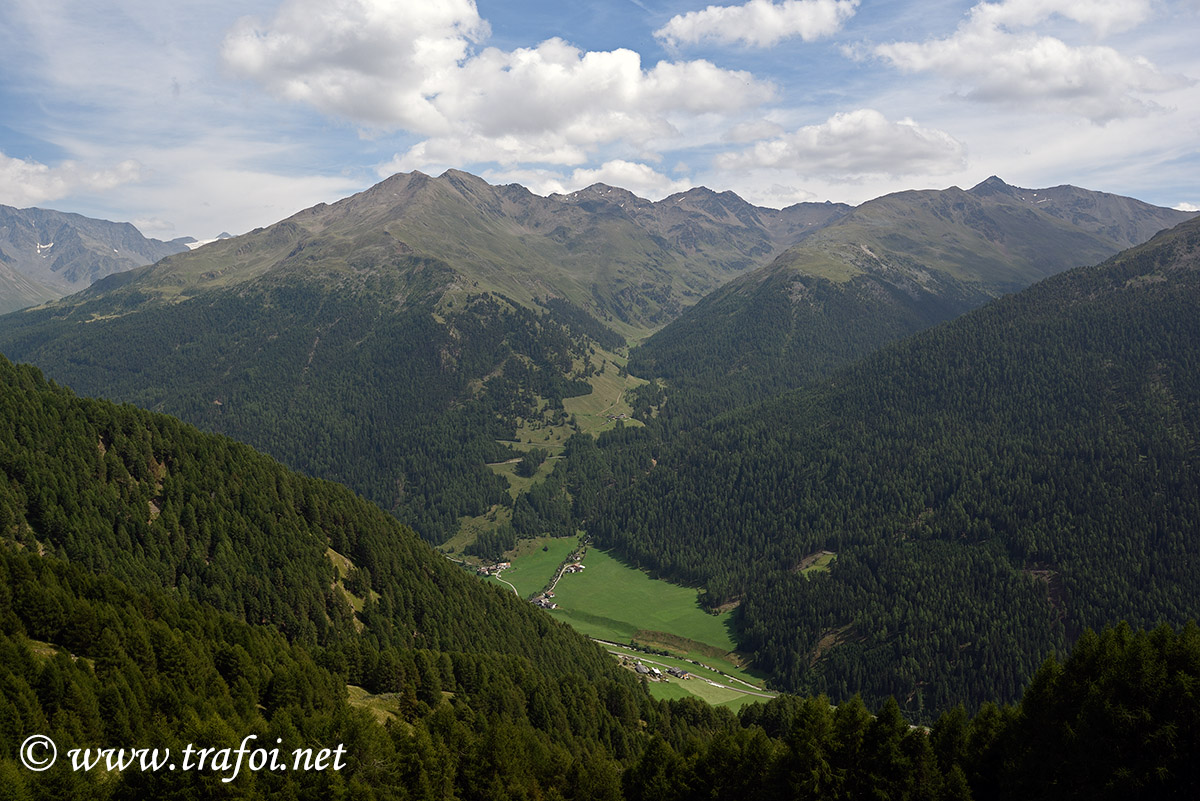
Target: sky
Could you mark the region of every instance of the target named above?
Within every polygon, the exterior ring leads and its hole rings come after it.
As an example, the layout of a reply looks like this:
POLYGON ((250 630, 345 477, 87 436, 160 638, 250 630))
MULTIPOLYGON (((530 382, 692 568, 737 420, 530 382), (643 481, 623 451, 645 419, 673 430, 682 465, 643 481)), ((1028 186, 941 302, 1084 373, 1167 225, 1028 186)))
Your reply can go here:
POLYGON ((773 0, 718 5, 670 0, 6 0, 0 6, 0 204, 51 208, 136 224, 147 236, 212 238, 222 231, 238 234, 364 189, 397 172, 463 169, 496 184, 519 183, 539 194, 572 191, 600 181, 654 200, 700 184, 772 208, 805 201, 861 202, 900 189, 970 187, 993 174, 1016 186, 1039 188, 1067 183, 1178 208, 1200 207, 1200 0, 773 0))

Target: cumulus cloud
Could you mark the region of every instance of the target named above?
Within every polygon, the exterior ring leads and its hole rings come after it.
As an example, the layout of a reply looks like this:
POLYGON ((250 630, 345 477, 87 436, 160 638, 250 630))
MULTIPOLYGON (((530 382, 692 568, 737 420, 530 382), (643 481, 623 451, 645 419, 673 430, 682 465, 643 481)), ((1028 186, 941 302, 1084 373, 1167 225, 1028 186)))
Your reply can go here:
POLYGON ((785 39, 798 36, 806 42, 835 34, 856 11, 859 0, 785 0, 777 4, 766 0, 751 0, 740 6, 709 6, 705 9, 675 16, 653 34, 670 46, 693 44, 706 40, 757 47, 771 47, 785 39))
POLYGON ((557 38, 510 51, 477 47, 489 33, 472 0, 428 4, 420 0, 287 0, 268 25, 243 18, 224 40, 224 62, 238 74, 260 82, 281 96, 309 104, 322 111, 383 129, 403 130, 427 137, 393 163, 410 167, 441 161, 530 161, 580 165, 598 146, 619 141, 639 145, 676 134, 675 120, 741 109, 772 99, 775 88, 745 72, 721 69, 706 61, 663 62, 645 69, 638 54, 627 49, 586 53, 557 38))
POLYGON ((432 103, 448 76, 455 75, 473 43, 484 40, 490 32, 472 0, 440 0, 436 2, 395 2, 391 0, 285 0, 267 26, 250 17, 239 19, 222 44, 223 61, 237 74, 256 80, 281 97, 310 104, 321 111, 384 127, 397 126, 426 133, 445 128, 446 122, 432 103))
POLYGON ((105 169, 90 168, 73 161, 65 161, 54 167, 33 161, 13 158, 0 153, 0 203, 15 206, 25 206, 41 204, 84 191, 101 191, 111 189, 119 185, 140 180, 142 171, 141 165, 134 161, 124 161, 111 168, 105 169))
POLYGON ((1145 57, 1127 57, 1112 47, 1097 45, 1072 46, 1061 39, 1024 30, 1057 15, 1090 25, 1098 34, 1135 27, 1148 13, 1147 1, 1097 0, 1090 2, 1008 0, 1001 3, 982 3, 974 7, 968 17, 950 37, 922 42, 901 42, 877 46, 874 52, 904 72, 934 72, 959 83, 964 98, 1073 113, 1100 124, 1123 117, 1144 115, 1156 107, 1143 96, 1177 88, 1188 83, 1185 78, 1161 74, 1145 57))
POLYGON ((1200 211, 1200 205, 1189 202, 1182 202, 1173 207, 1175 210, 1187 212, 1196 212, 1200 211))
POLYGON ((943 131, 922 127, 909 118, 893 123, 873 108, 837 113, 822 124, 807 126, 775 138, 760 141, 742 151, 725 153, 718 156, 715 163, 719 170, 737 170, 763 168, 786 169, 800 175, 854 178, 870 175, 908 175, 926 172, 942 173, 961 167, 964 161, 963 144, 943 131))

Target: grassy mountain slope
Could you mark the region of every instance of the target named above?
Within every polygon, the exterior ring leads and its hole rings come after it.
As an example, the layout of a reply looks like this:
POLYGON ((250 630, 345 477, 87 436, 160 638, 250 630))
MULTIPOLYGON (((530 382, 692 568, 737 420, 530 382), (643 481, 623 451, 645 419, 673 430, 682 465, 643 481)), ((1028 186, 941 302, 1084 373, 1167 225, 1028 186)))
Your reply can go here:
POLYGON ((971 699, 1015 697, 1021 680, 1048 648, 1063 648, 1081 629, 1125 617, 1140 624, 1184 620, 1200 613, 1200 542, 1190 535, 1200 514, 1195 458, 1200 444, 1200 316, 1200 221, 1190 221, 1099 266, 1065 273, 882 351, 815 387, 726 415, 672 443, 650 469, 594 516, 597 539, 669 577, 708 585, 710 603, 740 598, 742 645, 785 687, 878 698, 893 693, 912 711, 971 699), (806 556, 824 549, 838 553, 829 572, 810 578, 793 572, 806 556))
POLYGON ((30 278, 7 263, 0 259, 0 313, 3 313, 40 304, 61 297, 60 293, 30 278))
POLYGON ((803 204, 780 211, 756 208, 731 195, 695 190, 652 204, 625 191, 599 185, 566 196, 540 197, 517 185, 493 186, 474 176, 451 170, 436 179, 418 172, 395 175, 368 190, 330 205, 319 204, 275 225, 168 259, 136 279, 139 290, 157 298, 189 297, 208 288, 236 286, 269 273, 277 277, 320 270, 343 282, 395 256, 412 255, 435 258, 453 267, 454 278, 445 288, 450 298, 478 291, 494 291, 531 307, 538 297, 562 297, 627 333, 642 333, 663 323, 732 274, 766 260, 807 233, 846 212, 848 207, 831 204, 803 204))
POLYGON ((1068 268, 1095 263, 1193 215, 1148 205, 1132 199, 1068 187, 1039 190, 1018 189, 992 177, 972 189, 900 192, 870 201, 781 254, 771 265, 731 281, 657 333, 631 354, 630 368, 636 375, 660 377, 672 386, 677 413, 691 419, 801 385, 896 338, 953 317, 988 300, 1068 268))

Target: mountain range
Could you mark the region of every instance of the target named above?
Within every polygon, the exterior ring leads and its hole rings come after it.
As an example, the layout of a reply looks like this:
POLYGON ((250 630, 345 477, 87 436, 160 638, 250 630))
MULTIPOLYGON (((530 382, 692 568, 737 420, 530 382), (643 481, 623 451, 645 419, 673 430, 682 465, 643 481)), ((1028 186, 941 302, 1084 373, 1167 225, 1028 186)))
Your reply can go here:
POLYGON ((633 373, 672 385, 664 419, 695 421, 738 403, 802 383, 886 343, 979 304, 994 294, 1119 249, 1122 242, 1188 215, 1122 198, 1070 188, 1047 190, 1053 201, 990 179, 974 189, 899 193, 863 205, 803 204, 779 211, 754 207, 732 194, 696 189, 653 203, 601 184, 566 196, 540 197, 519 186, 496 187, 464 172, 401 174, 337 203, 312 207, 276 224, 103 278, 81 293, 42 308, 0 318, 0 352, 32 362, 81 392, 137 403, 258 446, 298 470, 347 484, 399 516, 433 544, 453 538, 464 519, 507 509, 508 483, 484 466, 520 455, 509 448, 520 427, 565 424, 562 399, 591 392, 590 383, 628 338, 667 325, 630 359, 633 373), (728 284, 679 317, 685 306, 724 282, 728 284), (1019 245, 1022 233, 1039 246, 1019 245))
POLYGON ((57 211, 34 208, 20 209, 0 205, 0 313, 53 300, 86 288, 103 277, 155 262, 169 255, 187 250, 187 239, 180 239, 169 242, 146 238, 131 223, 115 223, 57 211))
POLYGON ((421 173, 398 174, 367 190, 331 205, 320 204, 269 227, 168 259, 151 270, 121 279, 135 281, 139 291, 160 299, 177 300, 211 289, 241 285, 263 278, 307 280, 320 271, 339 281, 353 281, 387 267, 389 260, 411 256, 437 260, 453 268, 439 289, 449 301, 479 291, 493 291, 534 308, 536 298, 562 297, 625 333, 639 334, 661 325, 734 274, 762 262, 849 211, 849 206, 827 203, 800 204, 781 210, 754 207, 734 195, 699 188, 652 203, 623 190, 599 184, 571 194, 540 197, 517 185, 493 186, 474 176, 451 170, 436 179, 421 173))
POLYGON ((640 376, 660 378, 674 387, 672 416, 694 420, 787 389, 796 388, 892 340, 956 316, 987 301, 1069 268, 1093 264, 1196 215, 1159 207, 1124 197, 1067 186, 1033 190, 1010 186, 993 176, 969 190, 951 189, 900 192, 869 201, 779 255, 763 268, 740 275, 702 300, 631 353, 630 369, 640 376))

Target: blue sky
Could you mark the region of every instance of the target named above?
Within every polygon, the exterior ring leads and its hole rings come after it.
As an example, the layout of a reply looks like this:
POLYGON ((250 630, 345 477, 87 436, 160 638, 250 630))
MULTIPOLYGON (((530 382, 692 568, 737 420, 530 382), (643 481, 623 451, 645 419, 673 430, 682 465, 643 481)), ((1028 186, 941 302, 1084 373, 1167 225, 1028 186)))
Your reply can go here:
POLYGON ((136 224, 151 237, 235 235, 367 187, 396 171, 464 169, 495 183, 520 183, 543 195, 603 181, 654 199, 696 185, 733 191, 760 205, 780 206, 804 200, 862 201, 898 189, 970 186, 993 174, 1026 188, 1070 183, 1175 207, 1200 208, 1200 4, 1194 0, 1002 0, 991 2, 827 0, 759 0, 721 5, 664 0, 509 1, 431 0, 7 0, 0 7, 0 204, 62 209, 136 224))

